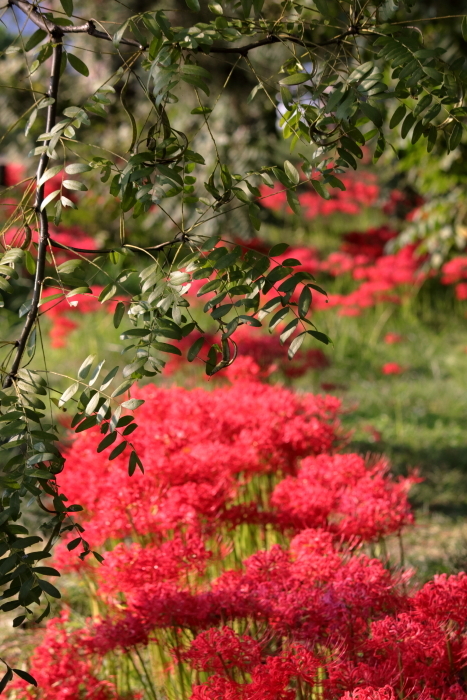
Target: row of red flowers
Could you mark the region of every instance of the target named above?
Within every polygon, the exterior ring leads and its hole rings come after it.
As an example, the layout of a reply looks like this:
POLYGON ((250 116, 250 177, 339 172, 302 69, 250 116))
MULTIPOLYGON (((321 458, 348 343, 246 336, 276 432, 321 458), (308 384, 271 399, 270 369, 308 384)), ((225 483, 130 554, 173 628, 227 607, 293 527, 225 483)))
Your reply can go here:
POLYGON ((384 553, 383 538, 397 536, 414 521, 406 495, 418 476, 394 479, 384 459, 367 462, 360 456, 344 452, 346 437, 339 423, 340 403, 335 397, 297 394, 286 388, 262 383, 251 376, 212 390, 146 387, 137 394, 146 400, 133 440, 145 466, 145 474, 128 475, 123 456, 111 461, 96 452, 100 431, 80 433, 69 446, 66 466, 58 481, 69 499, 85 505, 80 519, 92 548, 101 551, 105 562, 99 566, 61 546, 56 556, 58 568, 87 579, 96 614, 84 622, 69 609, 48 623, 43 640, 31 658, 30 669, 40 683, 37 691, 19 681, 9 696, 24 700, 156 698, 163 697, 202 700, 334 700, 389 700, 402 699, 465 700, 467 581, 465 574, 437 577, 419 590, 411 582, 413 573, 368 553, 369 544, 384 553))

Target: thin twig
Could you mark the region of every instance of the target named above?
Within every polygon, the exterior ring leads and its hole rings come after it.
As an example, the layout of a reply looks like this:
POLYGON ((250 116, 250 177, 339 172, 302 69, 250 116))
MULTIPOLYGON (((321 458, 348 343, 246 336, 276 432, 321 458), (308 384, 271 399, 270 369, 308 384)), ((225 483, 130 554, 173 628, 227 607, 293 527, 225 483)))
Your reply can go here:
POLYGON ((59 242, 53 239, 49 238, 49 243, 54 247, 61 249, 84 254, 108 254, 117 252, 123 248, 135 248, 139 250, 143 250, 144 252, 151 251, 156 251, 184 241, 185 237, 178 234, 175 238, 153 246, 143 248, 139 248, 130 244, 124 244, 118 248, 104 249, 105 248, 97 249, 87 249, 74 247, 59 243, 59 242))

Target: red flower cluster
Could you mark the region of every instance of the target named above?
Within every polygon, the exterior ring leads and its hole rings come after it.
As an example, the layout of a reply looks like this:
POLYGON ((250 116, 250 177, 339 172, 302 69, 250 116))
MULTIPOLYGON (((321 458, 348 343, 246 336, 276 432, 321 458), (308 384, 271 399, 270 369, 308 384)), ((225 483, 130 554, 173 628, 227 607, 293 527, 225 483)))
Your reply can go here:
MULTIPOLYGON (((35 700, 39 698, 59 700, 73 700, 84 697, 94 700, 123 700, 123 696, 118 693, 114 681, 107 676, 105 680, 99 679, 100 669, 99 660, 89 654, 88 641, 89 633, 83 629, 71 631, 68 627, 69 615, 68 611, 63 611, 60 616, 48 621, 42 643, 34 651, 31 661, 38 687, 37 691, 31 688, 25 681, 17 680, 10 687, 20 700, 35 700)), ((137 700, 141 695, 132 695, 126 700, 137 700)))
POLYGON ((414 522, 407 499, 407 493, 418 480, 415 476, 395 481, 388 476, 388 462, 382 459, 370 468, 360 456, 353 454, 332 455, 321 455, 304 459, 297 476, 289 476, 277 485, 272 495, 271 502, 278 512, 278 523, 296 528, 323 526, 350 541, 354 537, 369 541, 376 540, 387 535, 399 532, 406 526, 414 522))
POLYGON ((416 245, 408 245, 393 254, 383 254, 384 242, 396 235, 384 226, 380 229, 371 229, 362 234, 349 234, 352 238, 350 244, 344 243, 341 252, 331 253, 327 259, 321 263, 321 269, 337 277, 350 273, 355 281, 363 281, 356 290, 344 295, 329 295, 329 306, 340 307, 341 315, 360 315, 363 308, 373 307, 384 300, 399 304, 402 296, 394 292, 400 288, 419 286, 427 277, 429 273, 421 269, 422 259, 416 255, 416 245), (368 243, 364 242, 368 235, 368 243), (364 249, 365 253, 357 252, 364 249))
POLYGON ((462 301, 467 300, 467 282, 463 280, 467 280, 467 256, 459 256, 454 258, 445 264, 442 269, 442 276, 441 280, 444 285, 456 284, 456 297, 462 301))
POLYGON ((298 395, 285 388, 266 385, 252 379, 210 391, 199 389, 188 391, 180 388, 162 389, 147 385, 137 394, 147 402, 132 441, 145 466, 145 474, 128 475, 125 454, 109 463, 103 455, 96 455, 96 446, 103 435, 96 429, 78 434, 67 456, 67 466, 60 476, 60 486, 70 499, 81 503, 86 509, 87 539, 96 547, 108 539, 168 531, 183 523, 190 525, 217 521, 229 503, 244 496, 254 478, 267 473, 276 480, 283 475, 297 473, 299 459, 308 455, 332 451, 339 444, 341 432, 337 418, 341 402, 333 396, 298 395))

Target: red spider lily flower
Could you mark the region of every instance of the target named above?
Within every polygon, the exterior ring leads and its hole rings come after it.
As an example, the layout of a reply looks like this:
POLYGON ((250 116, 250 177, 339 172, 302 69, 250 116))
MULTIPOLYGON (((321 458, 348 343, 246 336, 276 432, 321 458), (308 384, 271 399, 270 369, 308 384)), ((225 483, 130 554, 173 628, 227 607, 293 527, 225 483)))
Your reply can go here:
POLYGON ((390 332, 384 336, 384 342, 387 344, 397 344, 403 341, 404 337, 398 333, 390 332))
POLYGON ((381 370, 383 374, 388 375, 398 375, 403 373, 407 370, 399 364, 395 362, 391 362, 383 365, 381 370))

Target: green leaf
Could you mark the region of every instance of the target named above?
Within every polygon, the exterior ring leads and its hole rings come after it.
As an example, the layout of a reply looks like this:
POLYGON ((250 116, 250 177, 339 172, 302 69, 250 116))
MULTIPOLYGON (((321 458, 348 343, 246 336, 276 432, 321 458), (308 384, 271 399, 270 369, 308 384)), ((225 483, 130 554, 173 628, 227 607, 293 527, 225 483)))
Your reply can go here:
POLYGON ((59 194, 61 190, 55 190, 55 191, 49 194, 43 201, 41 205, 40 210, 42 211, 46 208, 48 204, 54 200, 59 194))
POLYGON ((314 0, 314 3, 319 12, 325 17, 330 19, 336 16, 337 12, 338 12, 339 8, 332 0, 314 0))
POLYGON ((306 73, 297 73, 285 77, 280 79, 279 84, 281 85, 285 85, 289 86, 298 85, 307 81, 311 80, 312 76, 306 73))
POLYGON ((200 351, 203 346, 205 341, 204 337, 200 337, 192 344, 188 351, 187 356, 187 361, 192 362, 197 357, 200 351))
POLYGON ((324 199, 329 199, 330 197, 329 193, 327 191, 321 182, 321 181, 313 179, 311 182, 312 185, 317 194, 324 199))
POLYGON ((87 191, 88 187, 79 181, 75 180, 64 179, 62 185, 63 183, 63 187, 69 190, 78 191, 87 191))
POLYGON ((288 338, 292 335, 296 328, 298 324, 298 319, 295 318, 289 323, 281 334, 280 337, 280 341, 282 344, 285 343, 288 338))
POLYGON ((444 75, 438 71, 430 67, 423 66, 423 70, 425 73, 427 75, 438 85, 442 83, 444 79, 444 75))
POLYGON ((60 0, 60 2, 65 13, 70 17, 73 13, 73 0, 60 0))
POLYGON ((75 432, 78 433, 82 432, 89 429, 89 428, 94 427, 97 423, 97 419, 95 415, 91 416, 89 416, 79 423, 79 425, 75 428, 75 432))
POLYGON ((13 619, 13 627, 19 627, 26 619, 26 615, 22 615, 13 619))
POLYGON ((200 7, 199 0, 185 0, 187 6, 190 10, 194 12, 198 12, 200 11, 200 7))
POLYGON ((326 184, 329 184, 331 187, 338 188, 342 191, 346 191, 346 187, 344 183, 338 178, 332 175, 328 174, 327 174, 325 178, 326 184))
POLYGON ((37 185, 39 187, 59 173, 63 166, 59 165, 54 165, 53 168, 48 168, 42 176, 37 185))
POLYGON ((423 123, 426 124, 433 120, 439 113, 442 109, 442 105, 438 103, 437 103, 432 106, 424 116, 423 119, 423 123))
POLYGON ((422 135, 424 130, 424 127, 421 119, 416 124, 415 126, 412 134, 411 143, 414 144, 418 142, 422 135))
POLYGON ((90 399, 86 406, 85 411, 86 415, 91 415, 95 410, 96 409, 100 399, 101 398, 99 392, 96 392, 90 399))
POLYGON ((117 288, 115 284, 111 283, 110 283, 102 290, 98 298, 98 299, 100 303, 104 303, 112 298, 117 292, 117 288))
POLYGON ((179 75, 183 81, 200 89, 208 96, 210 95, 209 89, 205 82, 199 77, 190 73, 183 72, 179 75))
POLYGON ((36 270, 36 262, 29 250, 25 250, 25 262, 26 268, 27 270, 30 275, 34 275, 36 270))
POLYGON ((287 159, 284 163, 284 170, 289 179, 295 184, 298 184, 300 181, 300 177, 299 173, 292 163, 289 161, 287 159))
POLYGON ((287 190, 286 195, 287 202, 290 208, 295 215, 299 216, 302 214, 299 200, 297 195, 294 190, 287 190))
POLYGON ((405 139, 407 135, 414 124, 415 124, 416 118, 413 114, 414 113, 409 113, 405 118, 402 124, 401 131, 401 137, 405 139))
POLYGON ((50 614, 51 607, 49 602, 47 604, 44 610, 41 614, 35 621, 36 624, 38 624, 46 617, 50 614))
POLYGON ((359 104, 360 108, 367 118, 368 117, 378 128, 382 127, 383 123, 383 117, 381 113, 377 108, 370 104, 366 102, 360 102, 359 104))
POLYGON ((108 458, 110 461, 122 454, 126 447, 128 443, 124 440, 116 447, 114 449, 110 454, 108 458))
POLYGON ((368 75, 372 70, 374 66, 373 61, 369 61, 354 69, 351 73, 348 78, 348 83, 356 82, 362 79, 368 75))
POLYGON ((59 577, 61 575, 56 569, 49 567, 43 567, 39 566, 41 567, 36 567, 32 570, 36 573, 49 576, 55 576, 59 577))
POLYGON ((118 328, 120 324, 124 314, 125 310, 125 304, 122 302, 118 302, 115 309, 113 319, 113 324, 115 328, 118 328))
POLYGON ((298 303, 298 309, 300 317, 302 318, 306 317, 307 314, 311 305, 312 299, 312 295, 310 290, 308 286, 304 286, 301 292, 298 303))
POLYGON ((255 230, 259 230, 261 226, 261 221, 259 217, 260 210, 259 206, 254 203, 250 203, 248 207, 248 212, 250 220, 255 230))
POLYGON ((193 109, 190 113, 196 115, 207 115, 211 113, 212 109, 208 107, 197 107, 193 109))
POLYGON ((129 399, 121 404, 122 408, 124 408, 130 410, 134 410, 136 409, 144 403, 144 400, 138 399, 129 399))
POLYGON ((288 313, 290 308, 286 307, 282 308, 274 314, 269 323, 269 330, 273 330, 282 320, 288 313))
POLYGON ((118 434, 117 432, 112 432, 107 434, 99 444, 97 448, 97 452, 99 453, 101 452, 112 444, 114 443, 117 438, 118 434))
POLYGON ((28 135, 37 117, 38 111, 37 109, 33 109, 33 110, 30 115, 27 122, 24 133, 26 137, 28 135))
POLYGON ((405 105, 401 104, 395 111, 390 121, 389 126, 392 129, 396 127, 401 121, 404 117, 406 113, 407 109, 405 105))
POLYGON ((42 579, 38 579, 38 583, 41 589, 47 594, 48 594, 53 597, 58 599, 62 597, 59 591, 54 585, 47 581, 42 579))
POLYGON ((88 164, 82 163, 74 163, 67 165, 65 168, 65 172, 68 174, 78 174, 92 170, 92 169, 88 164))
POLYGON ((111 370, 110 370, 106 376, 105 376, 101 385, 99 388, 99 391, 105 391, 107 388, 111 383, 115 377, 118 371, 119 367, 120 366, 116 366, 111 370))
POLYGON ((449 140, 449 148, 452 152, 459 144, 461 140, 463 132, 463 126, 457 121, 455 124, 449 140))
POLYGON ((433 95, 427 94, 423 96, 415 107, 413 111, 413 112, 415 116, 419 116, 421 113, 423 111, 431 104, 432 100, 432 96, 433 95))
POLYGON ((111 395, 112 398, 115 398, 129 390, 134 383, 134 380, 130 379, 128 379, 121 383, 114 391, 111 395))
POLYGON ((23 538, 19 538, 11 543, 11 547, 15 549, 24 549, 40 542, 42 542, 42 538, 38 536, 30 536, 23 538))
POLYGON ((344 96, 344 94, 341 89, 334 89, 329 98, 325 107, 325 112, 328 113, 334 112, 334 111, 341 101, 344 96))
POLYGON ((105 363, 105 359, 99 363, 93 371, 91 376, 89 380, 88 381, 89 386, 92 386, 96 381, 101 371, 103 366, 105 363))
MULTIPOLYGON (((69 292, 66 294, 66 298, 70 298, 77 295, 88 294, 92 294, 92 290, 88 287, 78 287, 73 289, 69 292)), ((52 297, 48 297, 47 301, 50 301, 52 297)))
POLYGON ((113 41, 114 46, 118 48, 120 42, 128 26, 129 22, 129 20, 128 20, 124 22, 114 34, 112 38, 112 43, 113 41))
POLYGON ((63 405, 76 394, 80 387, 80 383, 74 383, 74 384, 67 388, 60 398, 58 404, 60 408, 63 405))
POLYGON ((201 287, 197 293, 198 298, 199 297, 205 294, 215 290, 222 284, 222 280, 218 278, 215 279, 210 281, 205 284, 201 287))
POLYGON ((229 303, 230 304, 224 304, 214 308, 211 314, 212 318, 217 320, 218 319, 222 318, 228 314, 231 310, 233 308, 233 304, 229 303))
POLYGON ((143 465, 136 452, 133 450, 130 455, 129 462, 129 475, 132 476, 137 466, 139 467, 141 472, 144 473, 144 469, 143 465))
POLYGON ((96 354, 90 354, 85 360, 80 367, 78 371, 78 378, 83 379, 85 379, 89 373, 90 370, 93 363, 96 358, 96 354))
POLYGON ((306 333, 314 337, 321 342, 327 345, 331 343, 331 341, 329 337, 325 334, 321 332, 312 330, 308 330, 310 331, 306 331, 306 333))
MULTIPOLYGON (((0 693, 2 693, 5 688, 10 681, 12 680, 13 676, 13 672, 11 668, 8 668, 8 669, 4 675, 0 682, 0 693)), ((5 606, 2 606, 2 610, 5 610, 5 606)), ((17 605, 14 606, 17 607, 17 605)))
POLYGON ((271 257, 275 257, 283 254, 290 246, 287 244, 283 243, 279 243, 279 244, 274 245, 270 250, 268 254, 271 257))
POLYGON ((360 159, 363 157, 363 153, 359 146, 350 138, 342 136, 341 141, 342 146, 348 151, 360 159))
MULTIPOLYGON (((63 194, 60 199, 60 204, 64 207, 69 207, 73 209, 77 208, 74 202, 65 196, 63 194)), ((59 214, 55 215, 58 216, 58 215, 59 214)), ((67 181, 70 182, 72 181, 67 181)), ((76 189, 78 188, 73 188, 76 189)))
POLYGON ((182 353, 179 348, 170 344, 165 343, 157 341, 152 344, 154 348, 162 352, 165 352, 181 356, 183 354, 182 353))
POLYGON ((288 352, 288 359, 291 360, 299 349, 304 339, 305 333, 301 333, 301 334, 295 337, 292 341, 289 347, 288 352))
POLYGON ((38 29, 30 36, 23 49, 27 52, 31 50, 36 46, 44 39, 47 37, 47 32, 41 29, 38 29))

